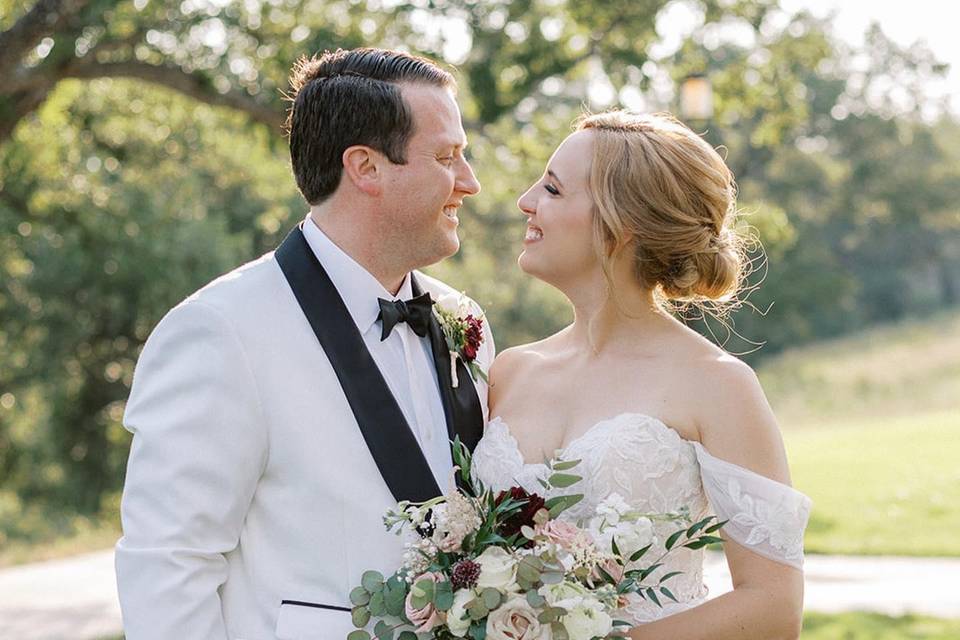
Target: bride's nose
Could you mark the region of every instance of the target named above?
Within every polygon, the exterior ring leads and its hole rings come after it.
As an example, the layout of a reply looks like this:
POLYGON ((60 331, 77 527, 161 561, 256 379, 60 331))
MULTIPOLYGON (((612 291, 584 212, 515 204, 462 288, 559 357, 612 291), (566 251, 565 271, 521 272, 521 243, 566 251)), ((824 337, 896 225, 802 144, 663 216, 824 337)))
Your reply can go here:
POLYGON ((536 204, 535 199, 532 195, 533 188, 531 187, 518 199, 517 204, 518 208, 527 216, 533 216, 536 212, 536 204))

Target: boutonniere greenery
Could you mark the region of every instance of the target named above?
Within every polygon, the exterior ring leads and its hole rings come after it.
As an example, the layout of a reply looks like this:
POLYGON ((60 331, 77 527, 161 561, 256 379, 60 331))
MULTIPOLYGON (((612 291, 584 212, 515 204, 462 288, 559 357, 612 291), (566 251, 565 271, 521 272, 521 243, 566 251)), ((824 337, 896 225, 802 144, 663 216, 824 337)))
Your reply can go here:
POLYGON ((488 381, 487 375, 476 361, 479 348, 484 340, 483 328, 484 318, 475 308, 464 294, 448 294, 441 297, 433 307, 435 314, 442 329, 450 355, 452 384, 455 388, 459 386, 456 364, 458 358, 462 360, 474 380, 488 381))

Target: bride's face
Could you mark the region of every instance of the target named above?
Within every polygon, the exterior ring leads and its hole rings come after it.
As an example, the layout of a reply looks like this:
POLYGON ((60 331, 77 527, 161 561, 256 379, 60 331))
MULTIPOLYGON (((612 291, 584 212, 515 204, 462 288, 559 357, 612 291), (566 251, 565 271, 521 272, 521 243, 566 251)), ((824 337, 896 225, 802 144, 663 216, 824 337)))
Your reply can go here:
POLYGON ((569 136, 553 154, 541 179, 530 187, 518 200, 518 206, 528 218, 523 250, 517 262, 523 271, 560 288, 599 269, 599 262, 594 248, 592 231, 593 203, 588 191, 588 184, 593 147, 593 134, 589 131, 579 131, 569 136))

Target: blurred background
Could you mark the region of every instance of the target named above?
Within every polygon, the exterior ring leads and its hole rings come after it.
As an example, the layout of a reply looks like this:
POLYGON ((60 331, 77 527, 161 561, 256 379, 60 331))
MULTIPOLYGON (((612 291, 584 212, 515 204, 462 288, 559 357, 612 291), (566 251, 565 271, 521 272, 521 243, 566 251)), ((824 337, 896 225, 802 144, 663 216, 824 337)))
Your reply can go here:
MULTIPOLYGON (((119 535, 118 507, 130 437, 120 423, 136 360, 145 338, 167 310, 210 279, 275 247, 307 210, 292 179, 282 127, 287 72, 298 56, 338 47, 385 46, 424 54, 456 66, 471 160, 484 189, 461 213, 463 250, 431 271, 475 297, 486 309, 500 348, 545 336, 571 320, 565 301, 515 267, 525 226, 515 204, 582 110, 620 106, 641 111, 672 110, 724 153, 739 182, 742 220, 762 241, 746 302, 724 322, 689 321, 757 369, 783 426, 795 482, 816 504, 806 541, 808 554, 960 558, 960 377, 960 77, 960 48, 945 1, 882 2, 794 0, 514 0, 241 0, 0 0, 0 568, 110 547, 119 535)), ((804 638, 960 638, 960 621, 908 615, 810 613, 804 638)))

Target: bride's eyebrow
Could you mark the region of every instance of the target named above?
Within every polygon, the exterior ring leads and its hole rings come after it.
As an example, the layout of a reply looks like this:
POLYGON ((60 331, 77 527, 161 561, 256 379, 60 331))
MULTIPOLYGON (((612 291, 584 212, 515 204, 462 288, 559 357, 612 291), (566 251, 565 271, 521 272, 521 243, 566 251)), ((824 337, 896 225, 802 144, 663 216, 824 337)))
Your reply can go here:
POLYGON ((553 170, 548 169, 547 174, 555 180, 559 185, 559 186, 563 187, 563 183, 562 182, 557 175, 553 170))

